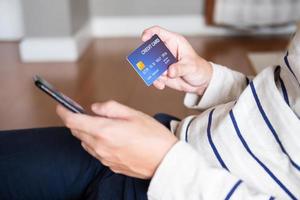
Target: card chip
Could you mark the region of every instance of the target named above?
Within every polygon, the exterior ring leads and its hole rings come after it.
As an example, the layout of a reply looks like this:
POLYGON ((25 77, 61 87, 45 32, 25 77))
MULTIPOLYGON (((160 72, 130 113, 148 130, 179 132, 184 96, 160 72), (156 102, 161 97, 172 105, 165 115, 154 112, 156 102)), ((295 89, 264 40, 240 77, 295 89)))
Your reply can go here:
POLYGON ((141 71, 145 68, 145 64, 141 61, 140 61, 136 64, 137 66, 140 71, 141 71))

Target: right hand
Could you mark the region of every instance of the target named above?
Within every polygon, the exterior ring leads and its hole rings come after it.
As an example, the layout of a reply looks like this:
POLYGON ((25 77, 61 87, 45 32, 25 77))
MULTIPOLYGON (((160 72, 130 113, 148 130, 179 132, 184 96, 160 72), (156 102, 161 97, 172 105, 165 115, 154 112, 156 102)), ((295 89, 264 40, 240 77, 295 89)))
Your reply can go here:
POLYGON ((142 35, 142 40, 146 41, 156 34, 161 38, 173 55, 177 58, 178 62, 170 65, 168 70, 158 79, 152 84, 156 87, 161 90, 165 88, 165 86, 169 87, 173 89, 186 92, 195 93, 199 95, 203 94, 210 81, 212 74, 212 68, 211 64, 204 59, 197 55, 195 51, 186 39, 182 36, 176 33, 171 32, 164 29, 158 26, 154 26, 145 30, 142 35))

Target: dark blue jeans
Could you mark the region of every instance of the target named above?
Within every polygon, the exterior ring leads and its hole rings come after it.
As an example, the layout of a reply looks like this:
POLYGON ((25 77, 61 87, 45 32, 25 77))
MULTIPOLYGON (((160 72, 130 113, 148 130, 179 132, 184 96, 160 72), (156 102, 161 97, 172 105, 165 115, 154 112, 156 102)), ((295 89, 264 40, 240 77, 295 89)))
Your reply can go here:
MULTIPOLYGON (((47 128, 9 131, 0 131, 0 200, 11 199, 94 199, 116 200, 121 199, 128 200, 147 199, 147 191, 150 180, 143 180, 113 173, 110 169, 104 166, 97 160, 84 151, 81 146, 79 141, 70 134, 69 129, 61 127, 47 128)), ((163 114, 158 114, 153 117, 169 128, 169 120, 178 119, 171 116, 163 114)))

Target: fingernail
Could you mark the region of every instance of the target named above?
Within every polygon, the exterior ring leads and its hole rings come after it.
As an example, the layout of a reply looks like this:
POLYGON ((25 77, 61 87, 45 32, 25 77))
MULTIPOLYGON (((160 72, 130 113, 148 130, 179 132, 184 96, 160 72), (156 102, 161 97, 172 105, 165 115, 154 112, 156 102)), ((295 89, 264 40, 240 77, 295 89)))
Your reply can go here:
POLYGON ((93 110, 97 110, 98 108, 97 104, 93 104, 91 108, 93 110))

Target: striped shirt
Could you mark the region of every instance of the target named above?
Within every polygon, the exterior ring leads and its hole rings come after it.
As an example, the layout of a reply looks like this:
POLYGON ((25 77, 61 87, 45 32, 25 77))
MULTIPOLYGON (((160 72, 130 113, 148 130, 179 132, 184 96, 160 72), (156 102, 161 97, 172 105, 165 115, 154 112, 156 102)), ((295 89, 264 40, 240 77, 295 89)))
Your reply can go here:
POLYGON ((180 140, 167 154, 153 176, 148 191, 148 199, 173 199, 177 200, 204 199, 300 199, 300 82, 300 32, 297 33, 291 44, 286 55, 277 66, 267 68, 250 81, 245 75, 213 63, 213 75, 209 85, 202 97, 192 94, 187 94, 184 101, 185 105, 193 109, 206 110, 197 116, 189 116, 176 125, 174 129, 176 134, 180 140))

